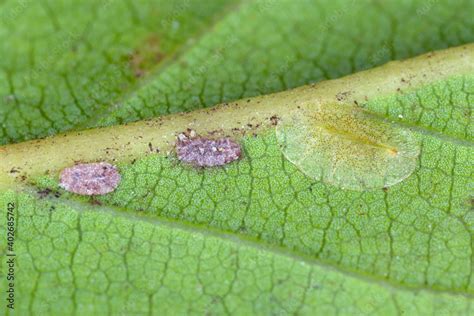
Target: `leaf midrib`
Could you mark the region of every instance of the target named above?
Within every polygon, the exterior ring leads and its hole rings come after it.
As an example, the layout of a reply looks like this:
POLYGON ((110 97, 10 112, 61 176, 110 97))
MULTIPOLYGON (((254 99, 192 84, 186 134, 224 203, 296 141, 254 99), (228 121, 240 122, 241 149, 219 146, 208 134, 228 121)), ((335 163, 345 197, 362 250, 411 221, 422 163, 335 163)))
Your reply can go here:
MULTIPOLYGON (((412 82, 409 87, 404 87, 402 91, 409 91, 425 84, 431 84, 441 80, 448 80, 453 77, 471 74, 474 45, 471 44, 419 56, 413 59, 400 62, 393 62, 383 66, 335 80, 332 80, 287 91, 223 104, 217 107, 204 109, 188 113, 180 113, 122 125, 57 135, 53 137, 4 146, 0 146, 0 187, 11 187, 20 174, 15 175, 10 172, 12 168, 21 169, 26 177, 32 177, 47 172, 54 173, 78 161, 91 161, 102 160, 118 162, 126 162, 149 153, 149 143, 160 150, 160 156, 173 150, 176 136, 186 127, 195 129, 201 134, 217 131, 240 138, 246 135, 274 127, 271 118, 276 116, 280 119, 288 119, 291 114, 289 104, 295 108, 308 107, 312 111, 318 111, 318 107, 330 106, 341 91, 353 91, 352 97, 344 102, 351 105, 359 99, 359 104, 369 99, 398 92, 400 78, 409 76, 412 82), (240 128, 243 122, 253 127, 249 130, 244 126, 240 128), (30 156, 31 150, 35 150, 36 156, 30 156)), ((425 126, 418 126, 413 123, 406 123, 370 112, 380 120, 388 120, 419 132, 458 144, 473 147, 472 141, 461 139, 455 135, 446 135, 441 132, 431 130, 425 126)))

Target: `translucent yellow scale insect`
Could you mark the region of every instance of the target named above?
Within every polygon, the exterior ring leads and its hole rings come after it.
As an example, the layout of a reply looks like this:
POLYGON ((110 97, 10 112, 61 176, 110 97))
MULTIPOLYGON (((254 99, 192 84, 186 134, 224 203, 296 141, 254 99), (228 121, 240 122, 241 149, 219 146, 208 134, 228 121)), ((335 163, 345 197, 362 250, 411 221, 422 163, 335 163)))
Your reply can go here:
POLYGON ((341 188, 360 191, 364 190, 388 187, 398 183, 409 176, 416 168, 418 156, 420 151, 418 142, 413 132, 406 128, 398 126, 365 112, 359 108, 354 106, 341 104, 326 104, 322 106, 318 106, 302 108, 297 111, 286 120, 279 122, 276 129, 277 139, 286 158, 293 163, 304 173, 310 177, 341 188))

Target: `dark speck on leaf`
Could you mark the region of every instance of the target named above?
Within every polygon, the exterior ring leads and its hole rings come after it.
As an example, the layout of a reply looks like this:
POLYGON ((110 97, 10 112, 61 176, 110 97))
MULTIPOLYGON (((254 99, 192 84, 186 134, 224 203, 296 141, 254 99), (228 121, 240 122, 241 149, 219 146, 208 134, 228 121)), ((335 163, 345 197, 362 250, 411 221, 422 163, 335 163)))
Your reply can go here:
POLYGON ((40 198, 44 198, 48 196, 52 191, 51 189, 47 188, 45 188, 45 189, 37 191, 37 195, 38 194, 40 198))
POLYGON ((278 116, 274 115, 271 117, 270 118, 271 124, 275 126, 276 125, 277 125, 279 120, 278 116))
POLYGON ((90 201, 91 204, 94 205, 101 206, 102 204, 102 202, 94 198, 93 197, 90 201))

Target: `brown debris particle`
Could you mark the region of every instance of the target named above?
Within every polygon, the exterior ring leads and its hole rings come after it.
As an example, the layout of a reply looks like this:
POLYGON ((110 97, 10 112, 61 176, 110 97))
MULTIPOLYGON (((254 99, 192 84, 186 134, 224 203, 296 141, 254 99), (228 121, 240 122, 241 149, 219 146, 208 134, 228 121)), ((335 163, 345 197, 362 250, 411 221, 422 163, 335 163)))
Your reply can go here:
POLYGON ((279 118, 278 116, 274 115, 271 117, 270 118, 271 124, 275 126, 278 124, 279 118))
POLYGON ((344 91, 346 92, 341 92, 336 94, 336 98, 338 101, 342 101, 346 99, 351 93, 350 91, 344 91))
POLYGON ((37 191, 37 195, 38 194, 40 198, 44 198, 48 196, 52 191, 50 188, 47 188, 37 191))

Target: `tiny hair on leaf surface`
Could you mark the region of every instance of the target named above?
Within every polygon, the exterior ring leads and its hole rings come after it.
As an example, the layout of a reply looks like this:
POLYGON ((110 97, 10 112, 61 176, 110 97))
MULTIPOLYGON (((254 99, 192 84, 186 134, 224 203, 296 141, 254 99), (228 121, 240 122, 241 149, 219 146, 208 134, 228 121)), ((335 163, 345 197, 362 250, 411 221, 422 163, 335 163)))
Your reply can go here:
MULTIPOLYGON (((16 230, 13 245, 0 240, 0 255, 15 254, 15 313, 23 315, 222 315, 470 315, 474 313, 473 245, 473 130, 474 62, 473 1, 350 1, 338 0, 298 1, 102 1, 5 1, 0 6, 0 73, 0 231, 16 230), (95 166, 110 166, 105 174, 95 166), (62 180, 61 173, 74 172, 62 180)), ((7 260, 0 260, 0 272, 10 271, 7 260)), ((0 314, 14 315, 3 303, 0 314)), ((0 288, 7 288, 5 272, 0 288)))

